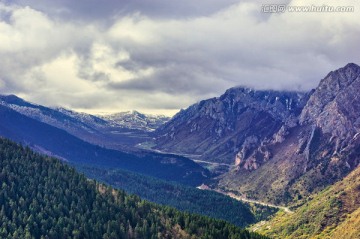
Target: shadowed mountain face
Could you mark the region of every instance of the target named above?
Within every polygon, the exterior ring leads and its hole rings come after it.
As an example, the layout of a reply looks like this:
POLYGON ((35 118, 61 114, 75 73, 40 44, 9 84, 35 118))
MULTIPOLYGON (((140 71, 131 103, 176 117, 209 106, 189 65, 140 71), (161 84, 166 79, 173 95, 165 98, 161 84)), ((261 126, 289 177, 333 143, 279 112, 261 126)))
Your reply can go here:
POLYGON ((157 130, 157 148, 178 152, 183 150, 189 153, 201 154, 205 160, 235 162, 235 167, 229 172, 221 177, 218 187, 236 191, 245 196, 278 203, 285 203, 295 198, 300 198, 320 189, 340 179, 360 164, 360 98, 358 94, 360 87, 360 67, 354 64, 349 64, 341 69, 331 72, 323 79, 315 90, 303 94, 282 92, 255 91, 238 88, 230 89, 221 97, 200 102, 181 112, 165 125, 157 130))
POLYGON ((119 113, 111 115, 97 116, 77 112, 62 108, 51 108, 27 102, 20 98, 14 95, 0 96, 0 105, 10 108, 28 117, 66 131, 71 134, 85 141, 112 149, 128 150, 128 148, 149 139, 149 132, 153 131, 160 125, 166 122, 169 118, 162 116, 145 115, 136 111, 119 113))
POLYGON ((0 136, 5 137, 29 146, 37 151, 50 155, 56 156, 74 164, 82 164, 91 165, 108 168, 120 168, 168 180, 195 186, 200 185, 208 175, 208 171, 204 169, 192 161, 186 158, 174 155, 168 155, 139 151, 135 154, 131 154, 115 150, 106 149, 86 142, 70 134, 63 130, 25 116, 6 106, 0 105, 0 136))

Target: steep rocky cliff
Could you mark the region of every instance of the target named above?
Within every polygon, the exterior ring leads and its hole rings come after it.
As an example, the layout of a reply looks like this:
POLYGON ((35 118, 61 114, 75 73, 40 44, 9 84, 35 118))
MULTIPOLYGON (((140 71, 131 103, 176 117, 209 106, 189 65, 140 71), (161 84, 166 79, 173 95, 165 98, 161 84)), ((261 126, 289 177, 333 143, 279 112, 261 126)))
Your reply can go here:
MULTIPOLYGON (((320 189, 340 179, 359 165, 360 159, 360 98, 358 92, 360 88, 360 67, 354 64, 349 64, 344 67, 328 74, 311 95, 298 118, 294 120, 292 124, 285 124, 270 140, 262 142, 262 147, 258 147, 250 157, 242 159, 238 167, 227 174, 220 181, 219 186, 228 189, 234 190, 248 197, 258 198, 263 200, 284 203, 294 198, 300 198, 320 189), (258 170, 249 170, 248 165, 263 165, 252 169, 258 170)), ((238 155, 243 155, 239 151, 238 155)))

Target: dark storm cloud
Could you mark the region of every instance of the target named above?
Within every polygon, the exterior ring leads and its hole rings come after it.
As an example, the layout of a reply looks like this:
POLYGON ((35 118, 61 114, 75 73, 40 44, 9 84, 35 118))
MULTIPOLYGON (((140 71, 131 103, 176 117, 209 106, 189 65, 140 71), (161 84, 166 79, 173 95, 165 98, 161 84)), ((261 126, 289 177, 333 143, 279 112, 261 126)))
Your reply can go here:
POLYGON ((109 83, 108 86, 110 89, 127 90, 154 92, 158 91, 173 95, 197 95, 202 94, 205 92, 215 94, 218 92, 218 87, 216 83, 220 80, 213 74, 206 69, 201 68, 201 66, 181 65, 173 65, 159 69, 151 76, 133 79, 128 80, 116 83, 109 83))
POLYGON ((7 3, 16 3, 25 6, 29 5, 42 11, 62 17, 67 17, 85 19, 96 19, 109 20, 109 17, 127 15, 136 12, 152 17, 159 18, 182 18, 193 17, 212 14, 228 6, 237 2, 236 0, 203 0, 199 1, 187 0, 180 1, 176 0, 155 0, 149 1, 145 0, 108 0, 104 1, 98 0, 21 0, 12 0, 7 3))

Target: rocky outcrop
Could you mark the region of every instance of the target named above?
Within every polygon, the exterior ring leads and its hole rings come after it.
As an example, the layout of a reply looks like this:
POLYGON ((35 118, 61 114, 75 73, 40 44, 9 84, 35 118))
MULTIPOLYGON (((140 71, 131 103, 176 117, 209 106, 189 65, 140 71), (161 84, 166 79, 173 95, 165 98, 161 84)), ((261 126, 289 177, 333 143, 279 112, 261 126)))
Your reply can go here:
POLYGON ((331 140, 337 141, 336 146, 337 144, 336 152, 343 149, 349 142, 360 130, 360 98, 359 94, 360 86, 360 67, 354 64, 348 64, 348 65, 334 72, 329 73, 328 76, 323 79, 314 93, 310 98, 300 116, 300 124, 313 124, 320 128, 323 133, 331 135, 331 140))

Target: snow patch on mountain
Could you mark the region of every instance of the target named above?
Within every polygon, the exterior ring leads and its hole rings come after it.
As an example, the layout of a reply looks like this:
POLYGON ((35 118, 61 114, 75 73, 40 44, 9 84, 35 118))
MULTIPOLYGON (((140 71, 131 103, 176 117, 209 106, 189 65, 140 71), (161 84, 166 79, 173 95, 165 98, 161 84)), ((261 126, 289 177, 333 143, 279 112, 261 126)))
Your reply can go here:
POLYGON ((139 112, 134 110, 135 111, 129 111, 112 114, 106 115, 99 115, 97 116, 105 120, 110 123, 111 126, 118 127, 120 126, 131 129, 136 129, 151 132, 170 120, 170 118, 162 115, 143 114, 139 112))

